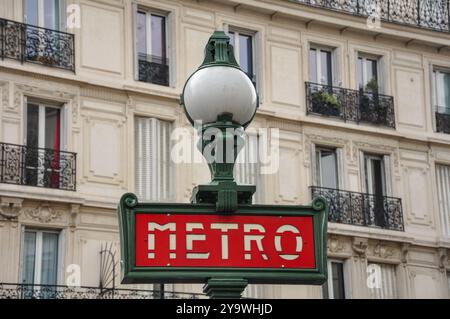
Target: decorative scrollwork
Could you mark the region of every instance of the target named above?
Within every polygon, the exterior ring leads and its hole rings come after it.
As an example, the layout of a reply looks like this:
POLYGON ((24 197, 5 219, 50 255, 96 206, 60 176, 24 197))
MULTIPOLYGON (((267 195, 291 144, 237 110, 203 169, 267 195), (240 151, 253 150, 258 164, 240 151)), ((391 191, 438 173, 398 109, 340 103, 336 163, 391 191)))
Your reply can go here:
POLYGON ((327 202, 329 206, 329 221, 339 223, 380 228, 399 231, 404 231, 402 206, 401 199, 392 197, 362 193, 345 191, 336 189, 317 187, 311 187, 312 194, 313 198, 319 196, 324 198, 327 202))
POLYGON ((391 128, 395 128, 395 115, 393 97, 381 94, 341 88, 308 82, 306 82, 307 110, 307 114, 318 114, 331 117, 336 117, 347 121, 362 122, 385 126, 391 128))
POLYGON ((76 189, 76 154, 71 152, 59 151, 51 149, 36 148, 20 145, 4 143, 0 143, 0 182, 4 183, 52 188, 75 191, 76 189))
POLYGON ((143 54, 139 54, 138 65, 139 81, 167 86, 169 86, 169 64, 167 59, 159 57, 148 55, 143 54))
POLYGON ((123 202, 125 206, 130 207, 128 208, 132 208, 134 207, 138 204, 138 200, 136 195, 132 193, 127 193, 123 195, 121 199, 121 202, 123 202))
POLYGON ((444 32, 450 32, 449 21, 449 0, 290 0, 293 2, 297 2, 305 5, 319 7, 325 9, 366 17, 377 15, 383 21, 434 30, 444 32))
POLYGON ((435 113, 436 119, 436 131, 442 133, 450 134, 450 109, 448 108, 438 108, 437 112, 435 113))
POLYGON ((65 69, 75 72, 75 52, 74 35, 60 31, 43 28, 0 18, 0 47, 2 47, 0 54, 1 59, 6 58, 19 60, 22 62, 28 62, 42 64, 47 66, 65 69))

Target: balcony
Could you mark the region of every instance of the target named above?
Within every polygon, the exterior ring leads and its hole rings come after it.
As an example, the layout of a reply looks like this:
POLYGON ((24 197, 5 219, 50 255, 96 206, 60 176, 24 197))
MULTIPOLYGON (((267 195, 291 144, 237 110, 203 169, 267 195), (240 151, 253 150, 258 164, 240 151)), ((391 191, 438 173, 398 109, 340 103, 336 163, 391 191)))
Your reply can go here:
POLYGON ((6 58, 18 60, 22 63, 27 62, 39 64, 52 67, 75 71, 75 50, 74 35, 59 31, 39 27, 0 18, 0 57, 2 60, 6 58))
POLYGON ((432 30, 442 32, 450 32, 449 17, 449 4, 450 0, 288 0, 308 6, 316 7, 325 9, 363 17, 379 17, 382 21, 432 30))
POLYGON ((150 290, 126 289, 104 289, 97 287, 75 287, 55 285, 39 285, 12 283, 0 283, 0 299, 194 299, 207 298, 204 294, 188 293, 182 292, 150 290))
POLYGON ((401 199, 387 196, 379 196, 370 194, 346 191, 335 189, 316 187, 310 187, 313 198, 319 196, 325 198, 329 205, 329 222, 377 228, 398 231, 404 231, 402 207, 401 199))
POLYGON ((76 153, 61 151, 56 151, 52 149, 36 148, 13 144, 4 143, 0 143, 0 183, 34 186, 74 191, 76 190, 76 153))
POLYGON ((387 95, 359 90, 354 90, 330 86, 308 82, 306 82, 306 90, 307 114, 314 114, 341 119, 345 121, 350 121, 358 123, 368 123, 376 125, 383 126, 390 128, 395 128, 395 114, 393 97, 387 95))
POLYGON ((436 107, 436 114, 435 112, 436 120, 436 131, 442 133, 450 134, 450 108, 446 107, 436 107))
POLYGON ((169 86, 169 66, 168 59, 164 58, 140 53, 138 57, 138 63, 139 81, 161 85, 165 86, 169 86))

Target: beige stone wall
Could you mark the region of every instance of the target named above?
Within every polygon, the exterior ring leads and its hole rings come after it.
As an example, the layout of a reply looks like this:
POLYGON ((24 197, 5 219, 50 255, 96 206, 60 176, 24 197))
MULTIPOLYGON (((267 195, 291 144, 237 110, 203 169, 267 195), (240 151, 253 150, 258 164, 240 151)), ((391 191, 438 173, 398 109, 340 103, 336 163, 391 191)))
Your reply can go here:
MULTIPOLYGON (((364 19, 308 8, 284 1, 193 1, 67 0, 81 6, 81 29, 73 29, 76 41, 76 73, 6 59, 0 62, 0 142, 24 144, 24 96, 55 100, 66 104, 68 109, 68 150, 77 153, 77 192, 0 184, 1 211, 14 210, 15 218, 0 218, 0 282, 19 282, 21 230, 24 226, 64 230, 64 255, 60 278, 64 284, 65 266, 75 263, 82 267, 82 285, 97 286, 99 279, 99 246, 110 241, 118 248, 117 220, 115 210, 119 198, 125 192, 134 190, 134 116, 149 116, 171 121, 175 127, 185 127, 192 131, 177 101, 186 79, 202 62, 204 45, 213 31, 227 24, 256 31, 261 104, 253 127, 280 128, 280 170, 275 174, 263 176, 267 204, 305 204, 309 202, 312 182, 312 145, 316 143, 343 148, 343 190, 362 191, 359 151, 367 151, 391 155, 392 196, 403 198, 405 233, 337 224, 329 224, 329 257, 346 260, 348 270, 348 297, 365 298, 369 296, 366 284, 366 266, 369 261, 395 264, 400 298, 449 298, 447 275, 450 268, 447 258, 450 240, 442 235, 437 202, 435 163, 450 163, 450 135, 434 133, 431 101, 430 74, 432 65, 450 66, 450 35, 408 27, 384 24, 381 30, 367 31, 364 19), (356 54, 361 51, 383 56, 383 84, 385 93, 394 96, 397 130, 306 115, 304 82, 308 80, 308 50, 310 43, 336 47, 337 76, 344 88, 356 88, 356 54), (172 81, 169 87, 134 81, 133 4, 169 11, 172 81), (20 199, 14 209, 8 205, 20 199)), ((175 172, 176 201, 188 203, 192 186, 208 180, 209 174, 205 165, 177 165, 175 172)), ((271 286, 260 291, 263 297, 321 298, 319 287, 271 286)), ((0 17, 22 21, 21 2, 11 0, 0 3, 0 17)), ((182 285, 179 289, 198 291, 202 286, 182 285)))

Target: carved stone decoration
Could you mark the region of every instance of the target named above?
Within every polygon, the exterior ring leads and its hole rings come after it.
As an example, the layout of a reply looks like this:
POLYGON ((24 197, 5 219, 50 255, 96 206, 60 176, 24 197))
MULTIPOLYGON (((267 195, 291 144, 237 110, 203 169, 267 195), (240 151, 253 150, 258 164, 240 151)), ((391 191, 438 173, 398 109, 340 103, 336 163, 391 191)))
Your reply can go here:
POLYGON ((410 245, 409 243, 403 243, 401 247, 401 262, 405 265, 407 264, 408 260, 408 256, 410 245))
POLYGON ((76 230, 75 229, 77 225, 77 217, 79 213, 80 207, 80 205, 78 204, 71 204, 70 207, 70 227, 72 232, 76 230))
POLYGON ((331 235, 328 239, 328 251, 331 253, 340 253, 344 251, 344 246, 342 242, 343 241, 340 241, 338 236, 331 235))
POLYGON ((448 256, 447 249, 445 248, 439 248, 438 252, 439 256, 439 268, 441 272, 445 272, 447 268, 448 264, 448 256))
POLYGON ((48 223, 52 222, 61 218, 62 214, 62 212, 53 208, 47 203, 44 203, 35 208, 27 208, 23 210, 23 213, 25 217, 35 221, 37 221, 41 223, 48 223))
POLYGON ((20 209, 21 211, 23 199, 19 198, 18 198, 1 197, 0 204, 0 216, 3 217, 8 220, 13 220, 17 219, 20 214, 20 209))
POLYGON ((367 253, 368 244, 368 240, 367 238, 355 237, 353 240, 352 247, 354 252, 361 258, 365 258, 367 253))
POLYGON ((375 246, 373 252, 375 256, 385 259, 393 256, 394 255, 394 251, 393 247, 387 245, 381 242, 378 242, 375 246))

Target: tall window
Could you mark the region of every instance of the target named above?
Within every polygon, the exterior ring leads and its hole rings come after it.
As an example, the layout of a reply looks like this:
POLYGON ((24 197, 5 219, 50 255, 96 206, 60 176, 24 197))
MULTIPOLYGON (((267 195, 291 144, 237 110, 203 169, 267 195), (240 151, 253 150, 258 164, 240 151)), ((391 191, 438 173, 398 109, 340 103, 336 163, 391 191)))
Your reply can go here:
POLYGON ((170 201, 174 199, 172 193, 173 187, 172 182, 173 174, 170 156, 170 145, 171 123, 153 118, 149 118, 137 117, 135 121, 135 189, 138 198, 144 201, 170 201))
POLYGON ((373 207, 371 207, 370 212, 374 216, 369 216, 370 220, 373 220, 376 226, 385 227, 387 222, 384 204, 388 186, 386 172, 386 164, 388 160, 387 156, 368 154, 364 154, 364 166, 365 188, 366 193, 370 194, 368 199, 373 203, 373 207))
POLYGON ((310 82, 329 86, 333 86, 332 55, 332 49, 316 47, 311 47, 309 53, 309 78, 310 82))
POLYGON ((322 287, 323 299, 345 299, 346 297, 345 293, 344 276, 344 263, 340 261, 328 261, 328 279, 326 283, 322 287))
POLYGON ((368 271, 368 275, 371 276, 370 284, 369 289, 369 294, 372 299, 394 299, 398 298, 398 292, 396 274, 396 269, 395 265, 383 264, 369 263, 367 267, 373 271, 371 272, 368 271))
POLYGON ((26 103, 25 119, 26 127, 26 144, 27 148, 25 158, 24 176, 27 185, 41 186, 57 188, 59 187, 60 152, 63 139, 61 128, 62 116, 62 108, 63 107, 31 100, 26 103))
POLYGON ((138 9, 136 20, 136 43, 138 66, 138 80, 140 81, 167 86, 169 85, 169 67, 168 52, 167 29, 167 14, 142 9, 138 9))
POLYGON ((255 64, 254 51, 254 33, 246 31, 242 31, 235 29, 231 29, 227 32, 230 38, 230 43, 233 44, 235 57, 241 68, 249 77, 254 84, 256 84, 255 64))
POLYGON ((253 203, 264 203, 264 187, 263 180, 261 174, 261 165, 259 157, 259 136, 255 134, 245 134, 245 145, 239 153, 237 159, 234 172, 237 182, 243 184, 247 184, 256 185, 257 189, 253 197, 253 203))
MULTIPOLYGON (((25 284, 36 285, 56 285, 58 276, 58 267, 59 233, 54 231, 47 231, 26 229, 23 236, 22 263, 21 282, 25 284)), ((42 294, 51 293, 52 289, 46 288, 42 294)))
POLYGON ((338 175, 338 163, 337 150, 335 149, 319 147, 316 147, 315 153, 316 159, 316 182, 317 186, 336 189, 339 188, 338 175))
POLYGON ((385 161, 384 156, 379 155, 365 154, 364 157, 364 163, 366 190, 367 193, 379 196, 386 196, 386 184, 385 165, 385 161))
POLYGON ((378 58, 373 57, 360 54, 357 61, 357 69, 358 85, 361 90, 369 92, 378 92, 379 88, 379 79, 378 75, 379 63, 378 58))
POLYGON ((64 1, 56 0, 24 0, 24 19, 25 23, 32 25, 46 28, 54 30, 60 30, 64 22, 64 12, 65 10, 64 1))
POLYGON ((439 209, 443 235, 447 238, 450 238, 450 166, 446 165, 436 165, 436 177, 437 183, 438 199, 439 209))
POLYGON ((433 92, 432 96, 433 100, 433 105, 438 112, 441 113, 450 114, 450 72, 438 69, 433 70, 432 85, 433 92))

